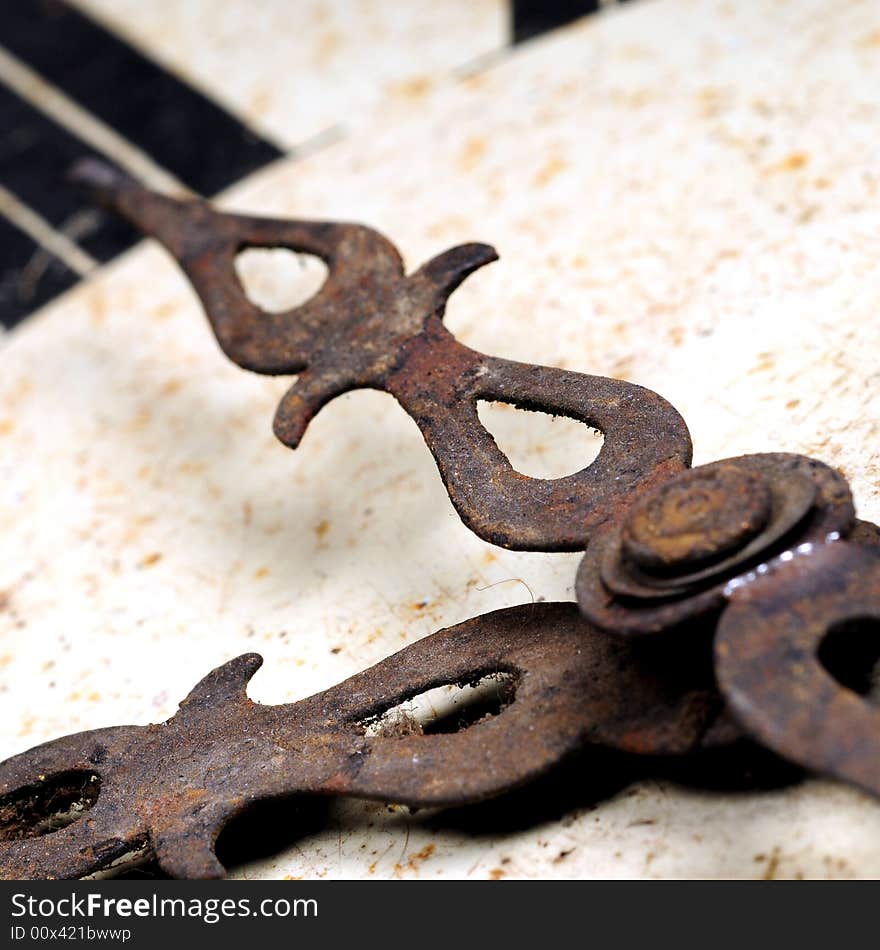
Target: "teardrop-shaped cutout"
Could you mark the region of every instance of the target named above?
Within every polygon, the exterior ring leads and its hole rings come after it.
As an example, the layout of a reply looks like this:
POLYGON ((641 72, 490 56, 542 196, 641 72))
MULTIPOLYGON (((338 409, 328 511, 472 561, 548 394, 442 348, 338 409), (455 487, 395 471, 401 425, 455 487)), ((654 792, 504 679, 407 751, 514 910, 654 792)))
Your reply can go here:
POLYGON ((328 275, 328 267, 319 257, 294 252, 285 248, 247 248, 238 253, 235 260, 236 272, 246 295, 250 301, 268 313, 281 313, 300 306, 320 290, 328 275))
POLYGON ((59 830, 76 821, 97 802, 100 791, 100 779, 96 773, 86 770, 74 770, 60 773, 39 779, 32 784, 19 788, 0 796, 0 841, 16 840, 39 837, 59 830))
POLYGON ((487 674, 470 684, 444 684, 409 697, 362 724, 367 736, 399 737, 416 734, 447 734, 459 732, 499 714, 515 699, 517 677, 513 673, 500 671, 487 674))
POLYGON ((828 631, 817 652, 818 659, 827 671, 843 686, 855 692, 876 705, 880 702, 880 621, 872 618, 854 618, 834 625, 828 631))
POLYGON ((562 478, 584 469, 596 459, 604 441, 602 433, 581 422, 562 416, 554 416, 546 412, 522 409, 504 402, 478 400, 477 408, 480 421, 493 436, 499 448, 506 456, 515 470, 530 477, 544 479, 562 478))

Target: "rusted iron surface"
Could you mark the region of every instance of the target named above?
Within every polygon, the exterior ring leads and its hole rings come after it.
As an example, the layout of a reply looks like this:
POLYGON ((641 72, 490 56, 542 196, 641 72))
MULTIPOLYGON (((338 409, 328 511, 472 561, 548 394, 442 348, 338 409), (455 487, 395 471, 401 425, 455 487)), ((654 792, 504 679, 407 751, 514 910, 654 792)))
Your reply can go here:
POLYGON ((738 720, 757 740, 790 760, 851 783, 876 796, 880 796, 880 709, 865 696, 871 688, 870 670, 880 651, 876 630, 880 620, 880 552, 870 546, 839 542, 814 547, 787 561, 777 561, 770 572, 739 590, 719 622, 715 648, 718 679, 738 720), (838 663, 845 670, 853 656, 865 669, 856 670, 862 682, 853 682, 841 677, 838 663), (841 637, 832 654, 826 648, 841 637))
POLYGON ((714 647, 719 688, 729 707, 713 728, 723 738, 725 726, 737 722, 746 734, 798 765, 841 778, 880 796, 880 711, 822 663, 821 651, 835 630, 850 621, 863 624, 850 641, 843 642, 837 662, 866 664, 864 642, 877 632, 864 630, 866 620, 880 621, 880 531, 875 524, 856 520, 850 491, 842 475, 818 461, 795 455, 767 454, 729 459, 688 471, 639 496, 622 520, 603 529, 590 545, 579 569, 576 590, 585 617, 613 636, 645 639, 691 629, 696 620, 707 637, 717 624, 714 647))
POLYGON ((98 870, 135 848, 150 849, 172 875, 200 877, 222 874, 212 846, 223 824, 256 801, 295 793, 348 794, 412 805, 460 805, 491 797, 531 780, 586 743, 653 756, 721 752, 752 738, 797 765, 836 776, 880 796, 880 710, 870 705, 846 663, 866 662, 867 622, 880 622, 880 528, 856 519, 850 488, 841 473, 815 459, 780 452, 741 456, 690 469, 691 443, 683 419, 661 396, 634 384, 485 356, 458 343, 442 324, 447 298, 470 273, 497 258, 488 245, 468 244, 445 251, 408 276, 394 244, 372 229, 352 224, 276 220, 221 214, 200 201, 179 201, 153 193, 104 165, 90 161, 76 175, 104 203, 165 244, 194 285, 222 349, 236 363, 255 372, 298 377, 277 410, 274 427, 280 440, 295 449, 315 413, 332 398, 354 388, 386 389, 418 423, 460 517, 477 535, 508 548, 551 551, 586 549, 577 576, 575 604, 535 604, 485 615, 436 634, 333 689, 295 704, 266 708, 247 701, 245 685, 261 661, 254 655, 240 657, 203 679, 172 720, 160 726, 116 728, 64 738, 0 764, 0 869, 9 876, 75 876, 98 870), (570 417, 601 430, 606 438, 596 462, 566 479, 534 479, 515 471, 477 417, 478 400, 492 400, 570 417), (249 301, 234 269, 236 254, 251 247, 282 247, 323 258, 330 275, 311 300, 282 314, 266 313, 249 301), (483 717, 452 729, 373 731, 383 712, 436 685, 472 683, 488 675, 506 676, 510 691, 483 717), (57 831, 50 816, 74 805, 83 815, 57 831))
POLYGON ((389 391, 419 426, 461 519, 480 537, 511 549, 554 551, 583 549, 593 529, 624 508, 633 490, 658 483, 691 464, 691 441, 680 414, 660 396, 633 383, 486 356, 459 343, 442 324, 447 298, 470 273, 498 258, 493 247, 468 243, 445 251, 407 276, 395 245, 373 229, 353 224, 268 219, 220 213, 200 201, 179 201, 151 192, 107 166, 92 160, 79 165, 74 178, 91 189, 100 201, 164 244, 185 272, 201 300, 221 348, 236 364, 258 373, 299 376, 278 407, 273 426, 280 441, 296 449, 312 417, 332 398, 358 387, 389 391), (559 479, 537 479, 516 472, 477 417, 478 400, 498 401, 575 419, 603 432, 604 442, 596 461, 577 473, 559 479), (330 274, 321 289, 307 303, 283 313, 266 313, 248 299, 233 266, 238 252, 255 247, 288 249, 317 256, 327 264, 330 274))
POLYGON ((817 460, 791 454, 761 454, 725 460, 687 471, 656 488, 642 492, 625 517, 597 534, 591 543, 577 573, 577 596, 585 616, 599 627, 619 635, 638 636, 670 630, 687 621, 716 614, 753 572, 760 571, 767 560, 799 545, 821 544, 847 535, 856 520, 850 490, 842 475, 817 460))
POLYGON ((242 655, 210 673, 192 691, 173 718, 162 725, 114 727, 67 736, 25 752, 0 764, 0 872, 6 878, 76 878, 95 872, 141 848, 154 852, 163 870, 175 877, 213 878, 225 873, 212 850, 222 826, 253 803, 297 792, 352 795, 415 806, 460 805, 495 796, 535 778, 588 742, 633 752, 678 755, 697 749, 723 709, 713 683, 710 655, 695 652, 685 663, 663 644, 653 641, 628 642, 599 634, 581 616, 575 604, 529 604, 493 612, 429 636, 340 685, 296 703, 276 706, 257 705, 247 698, 246 685, 263 661, 257 654, 242 655), (389 709, 437 685, 470 683, 500 673, 512 684, 492 710, 476 722, 383 733, 368 728, 389 709), (80 817, 53 831, 51 813, 72 808, 80 817))

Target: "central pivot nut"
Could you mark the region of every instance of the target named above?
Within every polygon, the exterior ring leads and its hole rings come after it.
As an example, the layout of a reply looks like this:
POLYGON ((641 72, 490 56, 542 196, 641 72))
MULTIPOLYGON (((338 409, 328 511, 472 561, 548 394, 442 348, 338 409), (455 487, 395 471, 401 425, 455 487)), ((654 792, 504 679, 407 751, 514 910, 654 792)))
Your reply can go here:
POLYGON ((769 521, 772 513, 772 495, 766 480, 761 474, 743 469, 731 464, 690 470, 661 485, 636 503, 629 512, 622 533, 622 553, 630 563, 649 574, 664 575, 687 573, 734 553, 759 534, 769 521))

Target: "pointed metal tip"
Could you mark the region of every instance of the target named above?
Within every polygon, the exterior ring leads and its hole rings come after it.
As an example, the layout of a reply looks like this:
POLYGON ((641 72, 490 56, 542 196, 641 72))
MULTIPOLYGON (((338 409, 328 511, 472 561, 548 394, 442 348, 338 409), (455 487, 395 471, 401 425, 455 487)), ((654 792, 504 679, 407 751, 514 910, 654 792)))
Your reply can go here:
POLYGON ((74 184, 86 186, 100 190, 111 190, 119 186, 125 179, 121 173, 108 163, 93 157, 88 157, 79 160, 71 166, 67 173, 67 179, 74 184))

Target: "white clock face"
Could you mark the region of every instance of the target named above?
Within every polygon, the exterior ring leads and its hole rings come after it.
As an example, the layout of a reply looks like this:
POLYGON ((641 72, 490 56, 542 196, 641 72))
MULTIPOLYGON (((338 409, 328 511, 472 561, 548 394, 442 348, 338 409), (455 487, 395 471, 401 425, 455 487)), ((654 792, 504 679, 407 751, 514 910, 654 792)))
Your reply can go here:
MULTIPOLYGON (((365 222, 394 237, 410 267, 459 241, 491 241, 502 260, 470 278, 451 300, 445 322, 463 343, 490 354, 636 381, 669 398, 689 423, 698 464, 747 452, 787 451, 816 456, 846 472, 863 518, 880 518, 876 479, 878 222, 874 167, 878 117, 866 91, 876 88, 878 11, 867 3, 827 27, 791 6, 672 0, 626 6, 510 49, 507 3, 341 4, 242 3, 79 0, 75 11, 100 23, 124 50, 142 51, 182 97, 223 107, 222 134, 197 131, 181 159, 179 130, 155 132, 145 106, 116 119, 113 102, 137 100, 137 88, 47 74, 41 51, 0 38, 0 104, 43 144, 10 159, 10 128, 0 136, 0 245, 6 254, 0 295, 7 324, 0 354, 0 758, 79 729, 163 721, 207 670, 246 651, 266 658, 248 693, 260 703, 289 702, 327 688, 431 632, 492 609, 540 600, 571 600, 579 555, 509 552, 480 540, 456 516, 415 426, 387 394, 359 390, 329 404, 293 453, 272 437, 271 417, 290 380, 247 374, 222 357, 188 284, 161 248, 133 237, 45 175, 83 142, 159 188, 187 187, 216 195, 222 208, 257 214, 365 222)), ((279 849, 243 851, 232 877, 876 877, 880 870, 877 804, 838 784, 816 780, 763 792, 708 791, 654 776, 648 769, 614 780, 584 776, 582 790, 561 801, 526 797, 530 820, 499 820, 479 834, 467 822, 357 801, 337 801, 279 849)), ((521 471, 553 478, 594 450, 577 427, 488 406, 484 419, 521 471)), ((255 300, 281 305, 308 293, 314 271, 254 257, 242 270, 255 300)))

